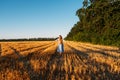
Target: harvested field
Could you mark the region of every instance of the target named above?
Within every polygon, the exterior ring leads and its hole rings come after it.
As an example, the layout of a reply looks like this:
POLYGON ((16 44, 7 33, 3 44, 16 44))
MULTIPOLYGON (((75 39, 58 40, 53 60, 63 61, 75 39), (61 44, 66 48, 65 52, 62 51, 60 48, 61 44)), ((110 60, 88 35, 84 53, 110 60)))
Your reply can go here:
POLYGON ((99 45, 95 45, 87 43, 75 42, 69 41, 65 41, 64 44, 65 51, 61 56, 60 54, 56 52, 57 46, 57 42, 53 41, 38 41, 34 42, 0 42, 0 80, 119 80, 120 78, 120 50, 116 47, 105 46, 99 45))

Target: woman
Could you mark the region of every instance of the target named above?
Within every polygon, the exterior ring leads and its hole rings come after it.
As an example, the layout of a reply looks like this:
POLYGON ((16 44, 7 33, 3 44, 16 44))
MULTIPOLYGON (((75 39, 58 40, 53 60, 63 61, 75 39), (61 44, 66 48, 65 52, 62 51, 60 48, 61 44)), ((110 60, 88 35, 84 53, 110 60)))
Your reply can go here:
POLYGON ((61 55, 64 51, 64 48, 62 36, 60 34, 58 40, 58 44, 57 53, 58 51, 61 55))

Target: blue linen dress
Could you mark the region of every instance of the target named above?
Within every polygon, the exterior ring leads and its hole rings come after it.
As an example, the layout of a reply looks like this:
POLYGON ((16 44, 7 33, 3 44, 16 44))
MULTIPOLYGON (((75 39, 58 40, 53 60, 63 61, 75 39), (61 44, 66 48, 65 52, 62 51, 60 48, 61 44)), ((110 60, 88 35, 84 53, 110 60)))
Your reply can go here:
POLYGON ((64 45, 62 44, 58 44, 57 52, 62 53, 64 52, 64 45))

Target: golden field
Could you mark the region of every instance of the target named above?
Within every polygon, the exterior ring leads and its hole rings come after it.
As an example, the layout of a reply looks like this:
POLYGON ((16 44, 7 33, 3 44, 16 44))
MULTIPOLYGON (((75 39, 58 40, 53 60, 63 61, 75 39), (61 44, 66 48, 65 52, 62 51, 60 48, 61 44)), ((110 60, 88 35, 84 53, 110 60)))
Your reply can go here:
POLYGON ((65 51, 61 56, 60 54, 56 52, 57 46, 57 42, 55 41, 31 41, 27 42, 0 42, 0 80, 120 80, 120 50, 116 47, 106 46, 89 44, 89 43, 74 42, 70 41, 64 41, 64 47, 65 51))

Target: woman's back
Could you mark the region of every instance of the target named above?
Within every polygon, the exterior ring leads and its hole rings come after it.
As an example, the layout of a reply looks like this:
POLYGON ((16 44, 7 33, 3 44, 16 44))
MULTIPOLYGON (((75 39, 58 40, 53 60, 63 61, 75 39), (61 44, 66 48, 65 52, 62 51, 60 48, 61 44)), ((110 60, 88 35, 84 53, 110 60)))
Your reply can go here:
POLYGON ((63 44, 63 40, 61 39, 59 39, 59 44, 63 44))

